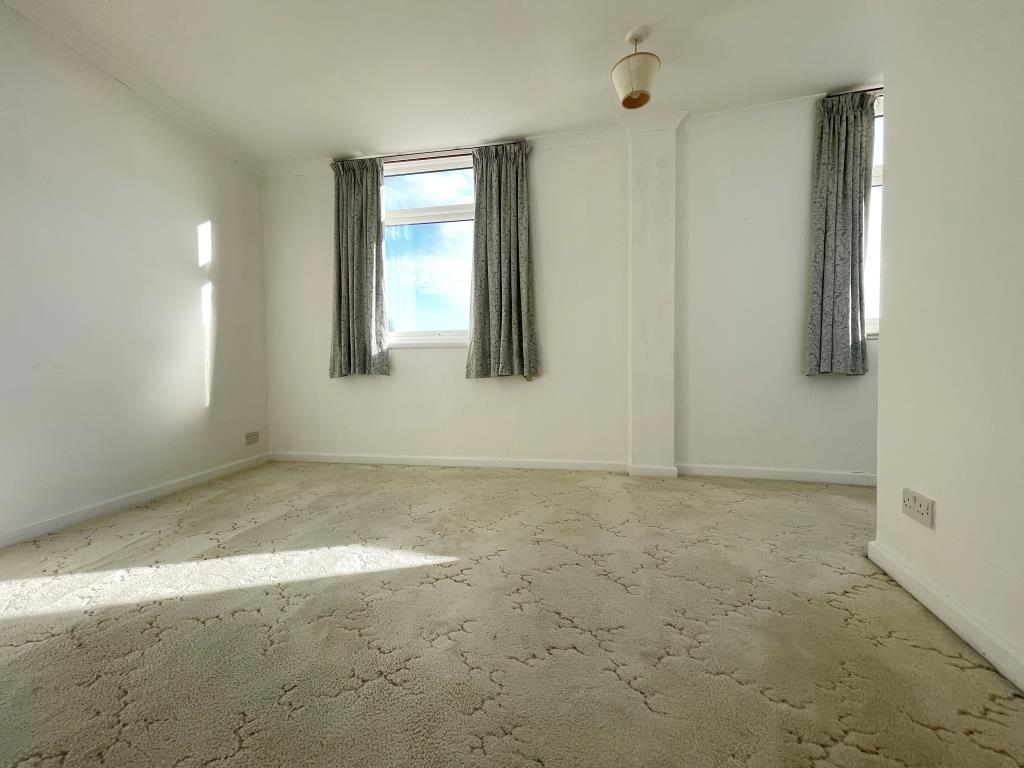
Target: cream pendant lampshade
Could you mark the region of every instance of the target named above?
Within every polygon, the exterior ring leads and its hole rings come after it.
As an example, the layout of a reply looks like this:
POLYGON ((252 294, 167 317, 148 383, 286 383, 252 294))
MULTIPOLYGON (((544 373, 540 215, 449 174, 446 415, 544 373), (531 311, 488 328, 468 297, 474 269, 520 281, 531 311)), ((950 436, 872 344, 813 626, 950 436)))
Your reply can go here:
POLYGON ((626 40, 634 46, 634 53, 628 55, 619 60, 612 69, 612 80, 622 106, 627 109, 635 109, 643 106, 650 101, 652 84, 660 66, 660 58, 653 53, 636 51, 637 45, 646 38, 646 31, 640 28, 630 32, 626 40))

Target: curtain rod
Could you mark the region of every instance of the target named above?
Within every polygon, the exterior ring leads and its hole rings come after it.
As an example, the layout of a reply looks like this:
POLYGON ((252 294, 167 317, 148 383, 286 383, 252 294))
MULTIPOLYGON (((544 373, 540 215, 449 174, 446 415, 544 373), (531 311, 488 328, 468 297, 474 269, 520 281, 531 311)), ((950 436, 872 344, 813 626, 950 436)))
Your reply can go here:
POLYGON ((879 91, 883 91, 883 86, 879 85, 880 86, 858 87, 830 92, 826 94, 826 98, 830 98, 848 94, 870 92, 879 91))
POLYGON ((359 159, 380 159, 383 163, 398 162, 409 160, 421 160, 438 159, 471 155, 474 149, 491 146, 497 146, 526 140, 524 139, 514 139, 507 141, 493 142, 469 146, 414 152, 368 155, 343 158, 334 158, 335 161, 341 161, 359 159))

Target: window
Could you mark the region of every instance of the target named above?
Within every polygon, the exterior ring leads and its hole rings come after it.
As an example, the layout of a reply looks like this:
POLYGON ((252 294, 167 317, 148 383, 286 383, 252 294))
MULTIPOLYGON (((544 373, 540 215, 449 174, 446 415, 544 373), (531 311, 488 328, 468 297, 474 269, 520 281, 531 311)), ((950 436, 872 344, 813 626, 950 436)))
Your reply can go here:
POLYGON ((474 180, 471 156, 389 163, 384 166, 383 198, 385 233, 384 239, 385 297, 388 319, 388 341, 390 346, 465 346, 468 342, 474 215, 474 180))
POLYGON ((876 104, 873 168, 871 198, 868 214, 864 271, 865 307, 865 319, 866 331, 869 336, 877 337, 879 330, 880 302, 881 263, 883 191, 884 125, 880 97, 876 104))

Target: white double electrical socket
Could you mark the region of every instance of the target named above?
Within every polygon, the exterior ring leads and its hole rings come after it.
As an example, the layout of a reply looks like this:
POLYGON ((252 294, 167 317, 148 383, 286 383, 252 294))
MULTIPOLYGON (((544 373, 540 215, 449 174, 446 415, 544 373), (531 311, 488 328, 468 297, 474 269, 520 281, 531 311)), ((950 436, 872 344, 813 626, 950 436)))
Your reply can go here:
POLYGON ((907 488, 903 488, 903 510, 905 514, 926 526, 930 528, 934 528, 934 514, 935 502, 931 499, 917 492, 907 488))

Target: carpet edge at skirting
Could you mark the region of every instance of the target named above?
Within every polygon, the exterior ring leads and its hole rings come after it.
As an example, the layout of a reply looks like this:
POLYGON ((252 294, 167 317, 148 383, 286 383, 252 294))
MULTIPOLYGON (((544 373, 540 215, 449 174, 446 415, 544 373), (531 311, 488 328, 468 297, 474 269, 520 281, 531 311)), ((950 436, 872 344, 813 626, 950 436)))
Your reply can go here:
POLYGON ((989 627, 979 619, 954 601, 950 595, 911 568, 882 544, 876 540, 868 543, 868 557, 949 628, 987 660, 1002 674, 1020 689, 1024 690, 1024 650, 1015 647, 1011 641, 989 627))
POLYGON ((31 539, 109 512, 147 502, 223 476, 267 462, 269 458, 268 452, 227 463, 148 487, 96 502, 72 511, 57 514, 38 521, 0 532, 0 547, 31 539))

